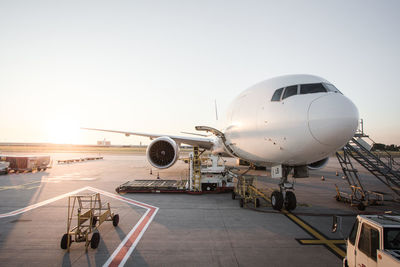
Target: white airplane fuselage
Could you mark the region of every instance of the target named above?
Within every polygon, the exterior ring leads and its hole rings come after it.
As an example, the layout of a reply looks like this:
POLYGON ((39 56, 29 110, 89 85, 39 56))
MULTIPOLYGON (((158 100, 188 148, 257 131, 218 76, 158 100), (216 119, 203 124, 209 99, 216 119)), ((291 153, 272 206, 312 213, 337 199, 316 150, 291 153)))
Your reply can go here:
MULTIPOLYGON (((286 75, 264 81, 242 92, 231 104, 227 114, 226 125, 223 131, 227 143, 236 156, 257 165, 266 166, 277 164, 292 166, 306 165, 324 159, 345 145, 354 135, 358 125, 359 116, 356 106, 345 96, 327 81, 319 77, 311 75, 286 75), (272 101, 273 94, 282 87, 282 93, 278 100, 272 101), (326 88, 326 92, 312 92, 314 90, 318 91, 318 84, 326 88), (285 98, 285 90, 294 94, 285 98), (308 89, 311 93, 305 93, 308 89)), ((221 141, 217 140, 212 153, 218 153, 222 151, 221 141)))

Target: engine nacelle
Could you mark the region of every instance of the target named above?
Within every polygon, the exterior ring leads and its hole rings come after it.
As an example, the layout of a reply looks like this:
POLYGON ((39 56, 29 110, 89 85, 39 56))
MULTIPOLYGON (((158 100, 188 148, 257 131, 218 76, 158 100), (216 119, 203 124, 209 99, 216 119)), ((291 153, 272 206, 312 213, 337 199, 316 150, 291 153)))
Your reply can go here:
POLYGON ((177 160, 179 156, 179 146, 174 140, 169 137, 164 136, 155 139, 151 142, 147 148, 146 154, 148 160, 153 167, 160 169, 165 169, 171 167, 177 160))
POLYGON ((322 168, 328 163, 329 159, 329 157, 325 158, 321 160, 317 161, 307 165, 308 169, 313 170, 317 170, 322 168))

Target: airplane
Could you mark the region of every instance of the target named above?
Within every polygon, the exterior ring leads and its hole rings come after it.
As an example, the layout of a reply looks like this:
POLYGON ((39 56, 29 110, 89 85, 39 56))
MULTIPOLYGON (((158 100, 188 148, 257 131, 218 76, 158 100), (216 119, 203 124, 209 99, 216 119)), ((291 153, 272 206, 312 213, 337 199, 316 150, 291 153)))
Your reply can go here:
POLYGON ((289 210, 296 208, 296 199, 291 187, 287 182, 288 174, 293 170, 293 178, 300 178, 309 177, 308 170, 322 169, 327 163, 330 155, 340 149, 354 136, 358 126, 359 116, 358 109, 350 99, 345 96, 330 82, 320 77, 306 74, 296 74, 275 77, 258 83, 244 91, 235 98, 228 108, 225 125, 221 130, 206 126, 196 126, 195 130, 213 133, 208 137, 191 137, 135 132, 131 132, 86 128, 81 129, 118 133, 148 137, 152 140, 147 148, 146 155, 150 164, 156 168, 163 169, 171 167, 179 157, 179 150, 180 144, 195 145, 216 155, 235 157, 258 166, 271 167, 271 173, 274 178, 280 178, 279 186, 280 190, 275 190, 271 196, 271 204, 274 209, 279 210, 284 206, 289 210))

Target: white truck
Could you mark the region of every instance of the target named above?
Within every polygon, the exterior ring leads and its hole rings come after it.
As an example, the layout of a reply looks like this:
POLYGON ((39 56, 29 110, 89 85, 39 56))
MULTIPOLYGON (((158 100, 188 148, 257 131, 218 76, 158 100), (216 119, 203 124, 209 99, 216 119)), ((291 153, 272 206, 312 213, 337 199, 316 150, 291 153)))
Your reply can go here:
POLYGON ((386 215, 358 215, 347 240, 347 255, 343 261, 343 266, 348 267, 369 267, 382 266, 389 267, 400 266, 400 216, 386 215))

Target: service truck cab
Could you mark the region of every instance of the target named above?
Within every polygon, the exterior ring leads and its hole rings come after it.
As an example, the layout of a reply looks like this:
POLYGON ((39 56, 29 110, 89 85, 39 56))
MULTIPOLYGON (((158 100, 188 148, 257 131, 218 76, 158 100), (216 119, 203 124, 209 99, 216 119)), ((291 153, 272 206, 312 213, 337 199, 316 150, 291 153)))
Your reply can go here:
POLYGON ((374 215, 358 215, 347 240, 347 255, 343 261, 343 266, 356 267, 365 267, 386 266, 384 267, 400 266, 400 216, 374 215))

